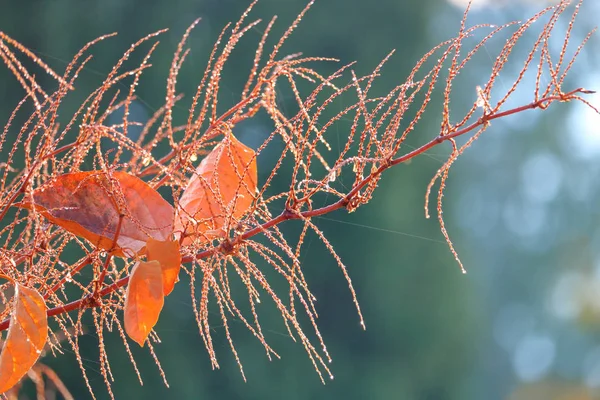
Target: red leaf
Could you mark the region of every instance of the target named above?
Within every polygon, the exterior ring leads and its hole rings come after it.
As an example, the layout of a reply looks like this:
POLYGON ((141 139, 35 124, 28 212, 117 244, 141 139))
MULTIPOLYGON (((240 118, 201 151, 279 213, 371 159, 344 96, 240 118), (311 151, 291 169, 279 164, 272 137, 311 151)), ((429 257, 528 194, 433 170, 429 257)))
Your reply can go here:
POLYGON ((160 241, 150 238, 146 244, 146 251, 147 259, 151 261, 155 260, 159 262, 162 270, 163 290, 165 296, 171 293, 174 287, 175 283, 179 280, 178 276, 181 264, 181 258, 179 242, 170 240, 166 241, 160 241))
POLYGON ((13 309, 10 320, 10 327, 0 355, 0 393, 7 391, 18 382, 28 372, 38 359, 46 343, 48 333, 47 310, 43 297, 36 291, 16 283, 13 309))
POLYGON ((112 172, 112 182, 105 173, 98 171, 65 173, 45 185, 33 191, 33 204, 23 202, 22 206, 29 208, 35 207, 51 222, 71 232, 88 240, 98 247, 107 250, 112 248, 121 213, 125 215, 118 235, 116 255, 123 256, 125 251, 131 256, 140 251, 149 237, 161 240, 169 239, 172 230, 173 208, 160 194, 140 179, 124 172, 112 172))
POLYGON ((160 263, 157 261, 149 261, 147 262, 139 262, 133 268, 130 277, 126 293, 124 311, 124 322, 125 330, 131 339, 135 341, 142 347, 151 330, 157 322, 164 303, 163 282, 160 263))
POLYGON ((237 140, 231 133, 203 159, 192 176, 178 203, 178 218, 175 219, 174 229, 177 233, 185 230, 187 235, 195 233, 204 238, 223 235, 225 226, 238 221, 248 212, 255 198, 257 187, 257 172, 256 155, 254 151, 237 140), (228 217, 234 218, 231 222, 228 217))

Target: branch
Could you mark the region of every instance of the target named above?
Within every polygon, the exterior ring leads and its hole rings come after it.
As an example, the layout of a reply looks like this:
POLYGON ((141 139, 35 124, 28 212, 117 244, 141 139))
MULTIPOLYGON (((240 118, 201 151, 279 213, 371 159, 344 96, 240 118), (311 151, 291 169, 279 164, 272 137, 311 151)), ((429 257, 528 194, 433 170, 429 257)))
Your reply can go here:
MULTIPOLYGON (((347 207, 359 192, 363 188, 389 168, 408 161, 424 153, 437 145, 468 133, 487 124, 491 121, 528 110, 537 109, 546 109, 553 101, 569 101, 577 98, 579 94, 591 94, 595 92, 582 88, 578 88, 567 93, 545 97, 531 103, 493 114, 484 114, 477 121, 462 129, 447 135, 439 135, 420 147, 400 157, 394 158, 383 164, 370 174, 361 180, 351 191, 334 203, 317 209, 304 211, 303 212, 287 209, 277 216, 266 222, 245 232, 236 239, 240 241, 246 240, 271 228, 285 221, 291 220, 306 219, 327 214, 339 209, 347 207)), ((78 300, 47 310, 48 317, 67 313, 74 310, 98 306, 98 304, 92 296, 86 296, 78 300)), ((107 286, 98 292, 96 298, 102 298, 114 292, 128 283, 130 277, 126 276, 107 286)), ((189 263, 193 261, 207 258, 219 251, 222 247, 216 247, 212 249, 203 251, 193 256, 182 257, 182 263, 189 263)), ((5 331, 9 326, 10 322, 8 319, 0 323, 0 331, 5 331)), ((80 265, 79 270, 85 265, 80 265)))

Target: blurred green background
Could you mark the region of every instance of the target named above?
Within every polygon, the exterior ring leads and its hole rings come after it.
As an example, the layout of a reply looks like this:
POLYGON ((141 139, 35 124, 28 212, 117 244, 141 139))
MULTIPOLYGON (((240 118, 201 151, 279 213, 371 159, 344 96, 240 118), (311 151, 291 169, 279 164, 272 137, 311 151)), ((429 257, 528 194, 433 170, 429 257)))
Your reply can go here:
MULTIPOLYGON (((290 340, 274 309, 265 306, 263 324, 268 340, 283 358, 269 363, 260 345, 241 323, 232 321, 231 329, 249 382, 244 383, 215 314, 213 327, 221 369, 212 371, 193 316, 189 290, 181 283, 167 301, 157 329, 163 343, 155 346, 171 388, 166 388, 150 355, 133 345, 144 383, 141 387, 117 334, 106 334, 116 399, 490 399, 600 399, 600 263, 600 239, 598 203, 600 199, 600 119, 579 105, 555 105, 547 112, 528 112, 498 122, 459 160, 451 174, 445 199, 448 228, 469 273, 463 276, 443 240, 436 221, 423 216, 424 189, 449 150, 443 146, 409 164, 387 172, 372 202, 351 215, 341 211, 316 220, 348 267, 368 326, 363 332, 341 271, 316 238, 308 238, 302 260, 305 273, 318 302, 319 324, 333 361, 334 380, 322 385, 301 345, 290 340)), ((0 9, 0 29, 40 55, 56 70, 61 71, 79 48, 100 35, 117 31, 119 35, 94 48, 95 58, 82 73, 77 87, 82 96, 94 89, 129 45, 151 31, 169 27, 138 89, 139 101, 132 110, 135 118, 146 118, 164 102, 166 77, 172 54, 184 30, 196 17, 203 20, 190 37, 191 52, 177 82, 180 91, 191 97, 203 71, 209 51, 226 21, 236 20, 249 3, 242 0, 22 0, 4 0, 0 9)), ((344 63, 358 60, 357 73, 369 73, 391 49, 399 50, 385 68, 376 90, 382 91, 402 82, 421 53, 457 32, 464 5, 439 0, 318 0, 282 51, 339 58, 344 63)), ((234 61, 250 59, 266 23, 274 13, 279 16, 273 37, 282 32, 304 6, 304 0, 261 0, 251 15, 266 21, 242 40, 225 72, 221 94, 224 103, 234 101, 247 75, 247 63, 234 61)), ((531 15, 548 2, 514 1, 478 2, 469 22, 499 24, 531 15)), ((489 44, 454 88, 454 100, 458 110, 475 100, 475 86, 484 83, 500 40, 489 44)), ((572 85, 600 89, 600 44, 597 37, 591 41, 571 75, 572 85)), ((72 353, 43 360, 56 371, 77 399, 90 398, 72 353)), ((83 361, 98 400, 108 398, 98 362, 95 334, 82 338, 83 361)), ((5 121, 24 93, 4 66, 0 67, 0 121, 5 121)), ((600 2, 587 0, 574 36, 577 44, 600 15, 600 2)), ((409 143, 421 143, 439 132, 440 113, 434 112, 422 121, 409 143)), ((257 120, 240 127, 241 140, 251 143, 270 129, 266 121, 257 120)), ((523 56, 499 78, 498 85, 509 88, 523 56)), ((528 103, 532 91, 519 92, 515 102, 528 103)), ((270 171, 258 169, 263 179, 270 171)), ((590 97, 597 106, 600 98, 590 97)))

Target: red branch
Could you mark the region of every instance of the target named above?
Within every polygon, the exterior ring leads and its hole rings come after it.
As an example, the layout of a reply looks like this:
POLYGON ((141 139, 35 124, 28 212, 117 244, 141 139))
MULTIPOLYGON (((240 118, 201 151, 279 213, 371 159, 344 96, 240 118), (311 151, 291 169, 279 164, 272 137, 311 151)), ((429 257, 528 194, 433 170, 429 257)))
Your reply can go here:
MULTIPOLYGON (((547 96, 535 102, 493 114, 485 114, 475 122, 464 128, 447 135, 440 135, 418 148, 404 155, 384 163, 376 170, 359 182, 351 191, 334 203, 317 209, 300 212, 295 212, 286 209, 281 214, 262 224, 243 233, 238 240, 246 240, 284 221, 320 216, 348 206, 351 200, 373 179, 391 167, 408 161, 436 146, 446 141, 463 135, 489 123, 490 121, 528 110, 540 108, 544 109, 554 101, 567 101, 577 98, 577 94, 590 94, 594 92, 582 88, 578 88, 562 95, 547 96)), ((46 315, 51 316, 58 315, 82 308, 92 307, 98 304, 90 299, 90 295, 77 300, 48 310, 46 315)), ((103 297, 126 285, 130 277, 126 276, 102 289, 97 295, 103 297)), ((207 258, 219 250, 219 247, 203 251, 193 256, 184 257, 181 262, 188 263, 197 260, 207 258)), ((5 330, 11 325, 8 319, 0 323, 0 332, 5 330)))

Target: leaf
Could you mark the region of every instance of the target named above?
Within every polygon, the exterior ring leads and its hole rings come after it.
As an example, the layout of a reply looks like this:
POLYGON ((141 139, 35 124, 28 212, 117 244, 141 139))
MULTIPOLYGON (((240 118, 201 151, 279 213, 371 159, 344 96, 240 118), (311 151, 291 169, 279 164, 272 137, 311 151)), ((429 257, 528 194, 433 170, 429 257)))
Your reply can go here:
POLYGON ((257 187, 257 172, 256 155, 254 151, 237 140, 234 135, 230 134, 201 161, 178 202, 178 216, 175 220, 174 227, 174 232, 181 232, 185 230, 187 235, 195 233, 203 237, 221 236, 225 233, 223 228, 229 222, 228 218, 232 217, 234 221, 238 221, 248 212, 255 198, 257 187))
POLYGON ((123 257, 125 250, 131 257, 142 249, 149 237, 161 240, 168 239, 172 232, 173 208, 160 194, 140 179, 125 172, 113 172, 111 175, 113 179, 112 184, 107 175, 99 171, 66 173, 33 191, 33 203, 21 203, 21 205, 30 209, 34 206, 51 222, 71 232, 88 240, 98 247, 107 250, 112 248, 121 213, 125 215, 119 233, 115 254, 123 257), (119 202, 119 198, 124 200, 119 202))
POLYGON ((15 284, 14 304, 7 336, 0 357, 0 393, 5 392, 15 385, 28 372, 38 359, 46 343, 48 333, 47 308, 43 298, 36 290, 28 288, 19 284, 15 284))
POLYGON ((130 277, 125 297, 124 316, 124 320, 125 330, 131 339, 135 341, 142 347, 151 330, 157 322, 164 303, 163 285, 163 281, 160 263, 157 261, 149 261, 147 262, 139 262, 133 268, 130 277))
POLYGON ((161 241, 150 238, 146 244, 146 251, 147 259, 151 261, 155 260, 159 262, 161 267, 162 272, 163 292, 165 296, 171 293, 175 284, 179 279, 178 275, 180 270, 181 262, 180 246, 179 241, 167 240, 169 241, 161 241))

